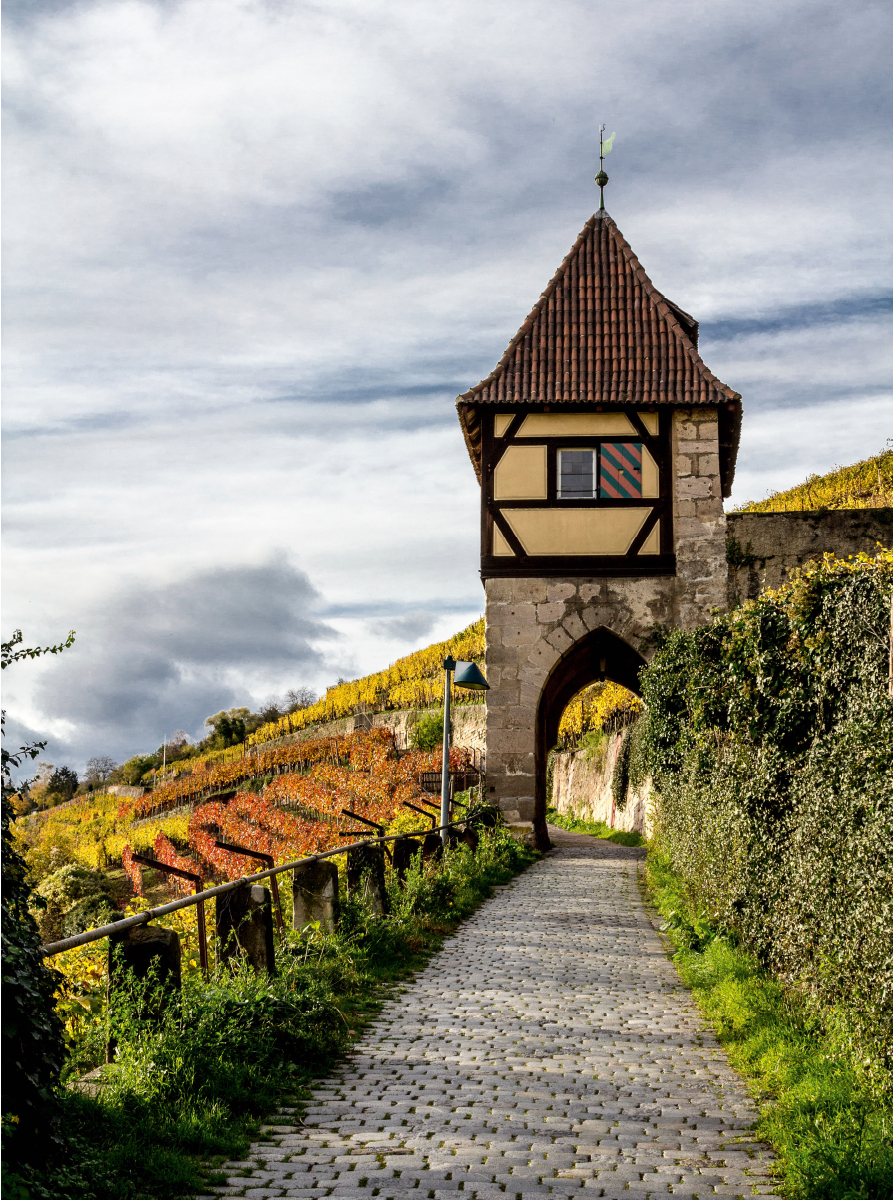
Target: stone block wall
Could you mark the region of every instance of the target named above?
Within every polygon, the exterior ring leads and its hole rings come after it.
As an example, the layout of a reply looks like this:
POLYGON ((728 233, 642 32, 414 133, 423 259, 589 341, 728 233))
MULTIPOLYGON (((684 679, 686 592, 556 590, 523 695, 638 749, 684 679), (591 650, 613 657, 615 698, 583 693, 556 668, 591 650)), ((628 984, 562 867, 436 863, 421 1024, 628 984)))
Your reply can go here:
POLYGON ((829 551, 842 558, 862 552, 874 554, 879 543, 889 549, 893 544, 893 508, 774 513, 733 513, 727 515, 728 541, 728 604, 731 608, 747 599, 755 599, 764 588, 775 588, 786 582, 793 570, 829 551))
POLYGON ((672 623, 687 629, 701 623, 712 606, 726 604, 725 574, 726 519, 724 514, 719 464, 718 421, 715 408, 675 409, 673 426, 674 504, 674 534, 678 585, 674 597, 675 604, 672 623))
POLYGON ((612 778, 624 731, 620 730, 611 736, 603 754, 590 758, 586 750, 557 753, 554 757, 551 803, 560 813, 586 820, 601 821, 614 828, 648 834, 648 806, 650 788, 646 785, 640 793, 631 789, 623 812, 616 811, 612 793, 612 778))

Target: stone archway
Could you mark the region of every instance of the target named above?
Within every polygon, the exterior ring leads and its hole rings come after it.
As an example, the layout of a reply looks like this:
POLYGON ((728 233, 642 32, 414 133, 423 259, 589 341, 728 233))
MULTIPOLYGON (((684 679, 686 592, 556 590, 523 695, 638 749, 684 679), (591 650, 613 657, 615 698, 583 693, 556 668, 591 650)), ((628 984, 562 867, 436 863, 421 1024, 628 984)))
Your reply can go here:
POLYGON ((639 673, 646 664, 646 659, 628 643, 605 626, 600 626, 573 643, 553 667, 543 687, 537 708, 535 739, 535 803, 533 819, 537 842, 541 846, 548 844, 545 816, 546 810, 546 769, 548 752, 557 742, 559 724, 567 704, 581 689, 594 682, 609 679, 639 695, 639 673))

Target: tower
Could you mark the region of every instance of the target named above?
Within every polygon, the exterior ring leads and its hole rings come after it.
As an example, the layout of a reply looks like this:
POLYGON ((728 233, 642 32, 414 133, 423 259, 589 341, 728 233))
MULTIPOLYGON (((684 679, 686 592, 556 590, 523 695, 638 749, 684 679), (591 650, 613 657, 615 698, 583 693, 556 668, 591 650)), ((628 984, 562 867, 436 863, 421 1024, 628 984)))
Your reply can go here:
POLYGON ((721 500, 731 491, 741 420, 740 395, 716 378, 698 354, 698 323, 656 290, 612 218, 602 208, 589 221, 491 375, 456 399, 460 423, 481 488, 481 576, 486 591, 487 755, 490 798, 534 821, 539 843, 545 845, 545 761, 565 705, 580 688, 602 677, 638 690, 638 672, 649 656, 647 639, 657 625, 690 627, 709 618, 710 608, 726 603, 725 519, 721 500))

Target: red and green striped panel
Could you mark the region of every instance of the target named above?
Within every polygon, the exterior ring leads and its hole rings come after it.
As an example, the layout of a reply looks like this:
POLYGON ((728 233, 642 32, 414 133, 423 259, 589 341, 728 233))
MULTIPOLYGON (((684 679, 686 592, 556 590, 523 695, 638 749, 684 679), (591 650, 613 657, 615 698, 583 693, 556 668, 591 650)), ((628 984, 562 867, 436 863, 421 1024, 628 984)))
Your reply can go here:
POLYGON ((624 499, 638 498, 642 497, 642 442, 613 442, 601 444, 600 481, 599 498, 624 499))

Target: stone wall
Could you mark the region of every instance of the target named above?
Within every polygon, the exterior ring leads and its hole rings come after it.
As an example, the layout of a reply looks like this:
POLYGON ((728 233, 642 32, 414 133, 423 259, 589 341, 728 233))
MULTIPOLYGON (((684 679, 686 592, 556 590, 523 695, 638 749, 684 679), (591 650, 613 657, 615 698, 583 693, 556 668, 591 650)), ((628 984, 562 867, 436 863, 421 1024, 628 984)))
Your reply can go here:
POLYGON ((644 788, 641 793, 631 791, 623 812, 616 812, 611 789, 613 773, 624 730, 611 735, 604 753, 590 758, 587 750, 563 752, 554 755, 552 789, 550 803, 561 813, 582 819, 603 822, 614 828, 648 834, 647 810, 650 789, 644 788))
POLYGON ((893 546, 893 507, 815 512, 755 513, 733 513, 727 515, 728 539, 728 606, 733 607, 744 600, 756 598, 763 589, 778 587, 788 579, 792 571, 829 551, 841 558, 861 552, 874 553, 879 542, 887 548, 893 546))
POLYGON ((517 809, 525 820, 534 818, 536 716, 543 685, 564 654, 586 633, 604 626, 648 658, 650 652, 643 642, 657 623, 690 628, 708 619, 711 607, 725 605, 727 590, 726 531, 719 473, 718 425, 715 408, 675 409, 672 436, 675 551, 677 564, 676 576, 576 579, 490 579, 486 581, 486 668, 490 690, 487 697, 487 770, 490 798, 507 810, 517 809))
MULTIPOLYGON (((372 727, 390 728, 394 733, 398 746, 402 749, 409 746, 414 726, 430 709, 409 709, 346 717, 339 720, 317 725, 250 747, 249 754, 255 755, 269 748, 315 739, 348 734, 360 729, 372 727)), ((452 705, 452 743, 457 746, 482 751, 486 750, 486 708, 484 704, 452 705)))

